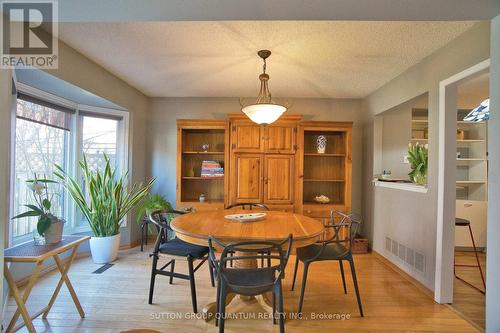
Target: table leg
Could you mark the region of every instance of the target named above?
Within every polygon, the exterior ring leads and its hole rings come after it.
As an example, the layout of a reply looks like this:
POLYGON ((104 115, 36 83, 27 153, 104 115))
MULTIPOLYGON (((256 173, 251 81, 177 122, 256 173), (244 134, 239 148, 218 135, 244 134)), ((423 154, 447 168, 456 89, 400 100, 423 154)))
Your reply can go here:
POLYGON ((32 320, 27 310, 26 305, 27 300, 35 283, 37 280, 41 269, 43 264, 43 260, 38 262, 37 261, 35 268, 22 296, 21 295, 13 277, 8 267, 7 263, 4 263, 4 274, 14 298, 18 306, 18 307, 7 328, 5 332, 12 332, 20 314, 22 316, 25 324, 29 332, 32 333, 36 332, 32 322, 32 320))
MULTIPOLYGON (((263 294, 255 297, 239 295, 239 299, 243 301, 252 301, 254 298, 268 314, 273 314, 272 302, 263 294)), ((245 259, 241 260, 236 260, 234 264, 235 268, 246 269, 253 269, 258 267, 257 259, 245 259)), ((216 305, 217 303, 213 302, 208 304, 203 308, 203 312, 205 315, 205 320, 208 321, 215 317, 216 305)), ((237 294, 229 293, 226 299, 226 308, 232 302, 236 295, 237 294)), ((244 253, 236 252, 234 256, 244 256, 257 255, 257 253, 245 252, 244 253)))
POLYGON ((65 266, 64 264, 57 254, 53 256, 58 269, 61 274, 61 276, 57 285, 56 289, 55 289, 47 307, 43 314, 42 318, 46 318, 54 303, 62 286, 63 283, 65 283, 76 307, 79 313, 81 318, 85 318, 85 314, 76 294, 67 274, 72 263, 75 257, 77 252, 78 246, 74 247, 70 256, 67 260, 65 266))
MULTIPOLYGON (((208 304, 203 308, 202 313, 203 311, 205 321, 207 322, 215 318, 216 312, 216 302, 212 302, 208 304)), ((225 302, 227 307, 231 302, 232 302, 236 295, 237 294, 231 293, 229 293, 226 298, 225 302)))

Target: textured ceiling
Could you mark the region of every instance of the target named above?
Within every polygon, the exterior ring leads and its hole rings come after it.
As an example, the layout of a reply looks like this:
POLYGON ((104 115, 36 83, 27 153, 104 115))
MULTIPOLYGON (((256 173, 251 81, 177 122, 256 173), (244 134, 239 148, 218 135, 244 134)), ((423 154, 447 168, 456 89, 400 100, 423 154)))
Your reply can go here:
POLYGON ((258 76, 261 71, 261 62, 255 51, 266 47, 273 52, 268 61, 268 72, 270 76, 270 86, 273 96, 357 98, 364 97, 470 28, 474 22, 369 22, 335 21, 238 21, 234 22, 137 22, 115 23, 61 23, 59 29, 59 36, 65 42, 149 96, 158 97, 225 97, 256 96, 258 89, 258 76))

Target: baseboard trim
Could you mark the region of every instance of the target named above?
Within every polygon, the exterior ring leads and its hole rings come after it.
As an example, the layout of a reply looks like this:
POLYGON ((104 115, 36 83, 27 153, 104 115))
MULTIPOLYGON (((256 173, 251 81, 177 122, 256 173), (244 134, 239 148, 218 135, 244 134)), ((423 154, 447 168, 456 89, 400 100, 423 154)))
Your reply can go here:
POLYGON ((434 292, 428 288, 420 282, 401 269, 393 263, 379 253, 372 249, 372 252, 377 259, 394 271, 404 278, 406 280, 412 284, 418 289, 434 301, 434 292))
POLYGON ((128 250, 134 248, 138 246, 140 246, 140 239, 139 241, 135 241, 131 243, 123 245, 122 244, 119 248, 120 251, 124 250, 128 250))

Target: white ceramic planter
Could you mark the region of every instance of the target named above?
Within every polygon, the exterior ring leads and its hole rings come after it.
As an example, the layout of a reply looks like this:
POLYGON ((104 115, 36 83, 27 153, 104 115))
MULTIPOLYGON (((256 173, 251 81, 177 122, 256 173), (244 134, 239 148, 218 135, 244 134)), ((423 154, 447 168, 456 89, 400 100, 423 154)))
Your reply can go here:
POLYGON ((95 263, 100 264, 104 264, 109 263, 117 259, 120 242, 120 234, 115 235, 107 237, 91 237, 90 242, 90 246, 92 258, 95 263))

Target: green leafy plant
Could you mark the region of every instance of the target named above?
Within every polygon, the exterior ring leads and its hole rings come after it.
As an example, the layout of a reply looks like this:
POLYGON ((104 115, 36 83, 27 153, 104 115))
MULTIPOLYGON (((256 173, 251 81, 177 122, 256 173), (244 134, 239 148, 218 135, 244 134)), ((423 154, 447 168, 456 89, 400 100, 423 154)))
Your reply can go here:
POLYGON ((119 233, 119 228, 126 214, 136 206, 148 193, 155 180, 150 180, 145 186, 136 184, 127 187, 128 171, 119 176, 116 168, 112 168, 108 156, 104 154, 105 165, 103 170, 92 170, 88 163, 85 154, 79 163, 82 173, 84 181, 84 185, 68 175, 60 166, 56 165, 56 170, 54 174, 70 195, 75 203, 89 223, 95 237, 104 237, 113 236, 119 233))
POLYGON ((142 202, 142 203, 137 209, 136 217, 137 223, 141 223, 145 216, 156 210, 164 210, 169 211, 173 210, 171 204, 165 198, 165 197, 160 194, 148 194, 142 202))
POLYGON ((417 184, 421 185, 425 185, 427 182, 428 160, 428 144, 423 145, 418 143, 414 144, 410 143, 408 146, 408 159, 410 163, 411 172, 408 174, 411 181, 417 184))
POLYGON ((53 195, 49 195, 48 184, 57 182, 46 178, 38 179, 36 173, 33 179, 26 181, 31 190, 32 195, 36 204, 24 204, 25 207, 30 208, 25 212, 20 214, 12 218, 13 219, 28 217, 38 217, 37 228, 39 235, 43 236, 52 223, 60 220, 51 212, 53 195))

